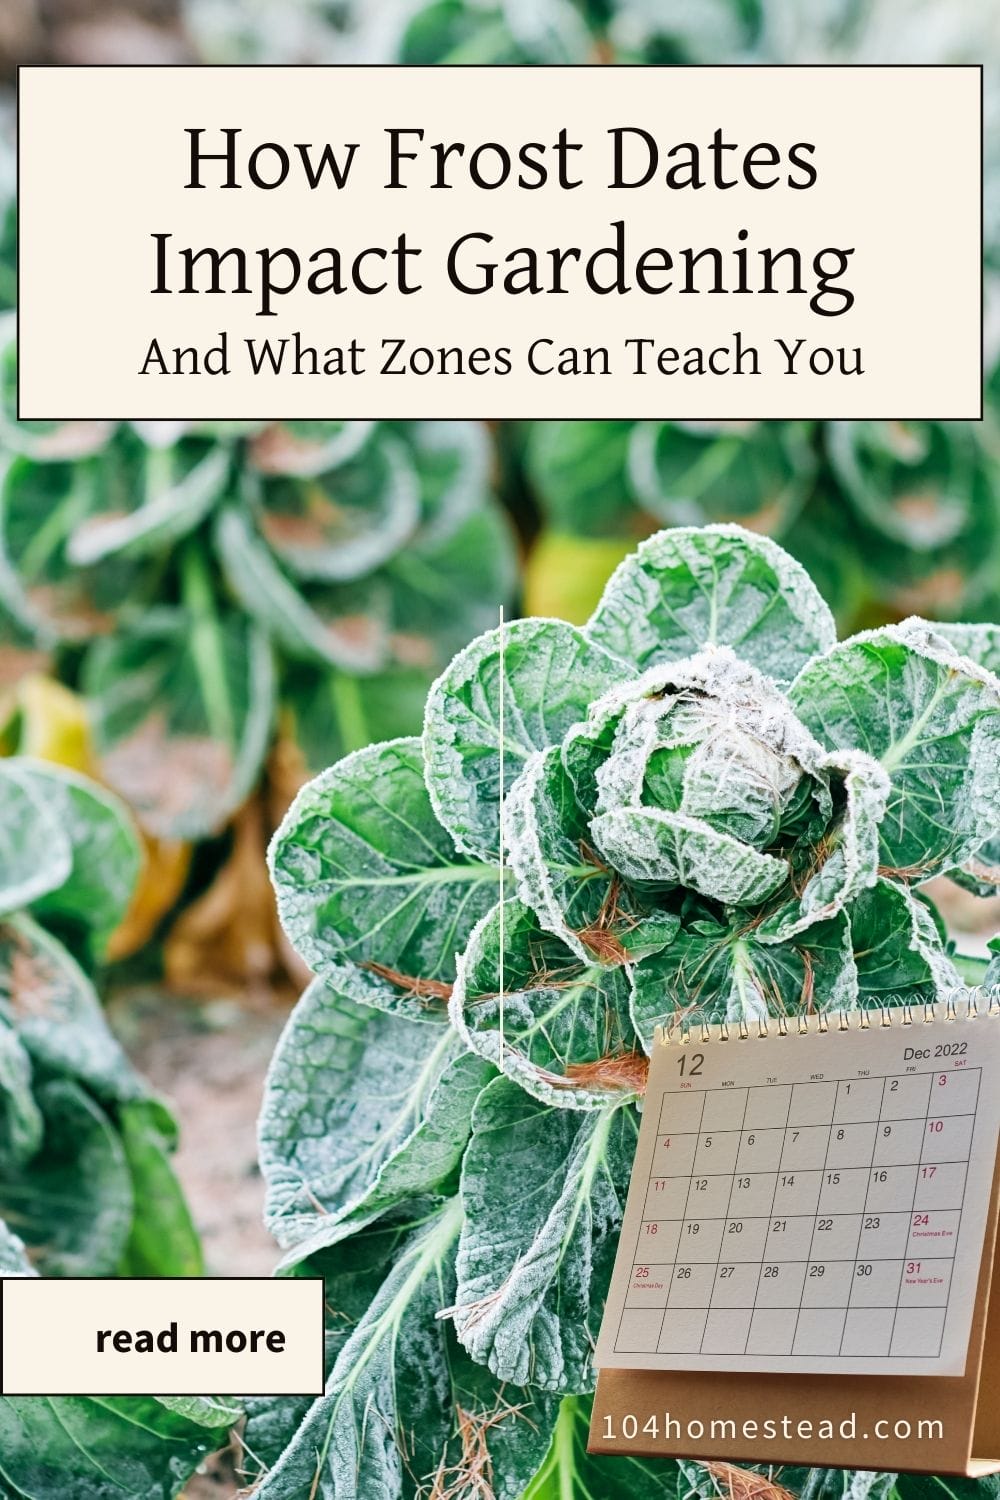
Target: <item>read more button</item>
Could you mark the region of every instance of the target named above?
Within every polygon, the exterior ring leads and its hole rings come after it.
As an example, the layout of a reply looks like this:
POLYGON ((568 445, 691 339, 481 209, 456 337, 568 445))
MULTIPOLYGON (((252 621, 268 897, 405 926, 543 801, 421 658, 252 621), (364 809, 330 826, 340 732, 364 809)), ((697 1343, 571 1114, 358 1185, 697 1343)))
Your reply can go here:
POLYGON ((41 1280, 30 1276, 0 1279, 0 1394, 10 1396, 135 1395, 317 1395, 324 1387, 324 1300, 322 1278, 126 1279, 41 1280))

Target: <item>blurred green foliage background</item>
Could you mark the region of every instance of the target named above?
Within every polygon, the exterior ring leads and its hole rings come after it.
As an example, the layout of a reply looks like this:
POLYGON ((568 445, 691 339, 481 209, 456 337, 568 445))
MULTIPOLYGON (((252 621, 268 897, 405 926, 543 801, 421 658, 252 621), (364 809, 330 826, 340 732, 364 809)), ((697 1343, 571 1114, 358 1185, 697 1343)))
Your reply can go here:
MULTIPOLYGON (((1000 8, 962 0, 382 0, 6 0, 0 22, 0 69, 18 62, 386 62, 429 63, 984 62, 986 110, 987 404, 983 423, 594 422, 452 423, 149 424, 18 424, 14 414, 14 317, 0 318, 0 752, 43 754, 99 777, 130 803, 146 838, 148 874, 111 952, 120 958, 164 936, 171 978, 263 972, 282 963, 262 862, 263 844, 290 797, 307 776, 368 741, 418 730, 426 687, 455 650, 496 618, 499 609, 586 619, 611 570, 641 537, 665 525, 734 521, 773 536, 807 566, 847 631, 912 614, 995 621, 1000 606, 1000 8)), ((14 305, 16 228, 12 108, 0 104, 0 310, 14 305)))

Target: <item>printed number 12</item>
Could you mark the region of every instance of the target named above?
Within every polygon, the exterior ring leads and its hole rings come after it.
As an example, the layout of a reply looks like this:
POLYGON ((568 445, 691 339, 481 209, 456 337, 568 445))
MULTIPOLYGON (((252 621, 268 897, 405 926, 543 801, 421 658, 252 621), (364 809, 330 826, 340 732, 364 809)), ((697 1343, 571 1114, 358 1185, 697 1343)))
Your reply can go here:
POLYGON ((688 1076, 696 1076, 701 1073, 704 1061, 704 1054, 696 1053, 689 1058, 687 1054, 682 1054, 678 1060, 679 1073, 681 1077, 688 1076))

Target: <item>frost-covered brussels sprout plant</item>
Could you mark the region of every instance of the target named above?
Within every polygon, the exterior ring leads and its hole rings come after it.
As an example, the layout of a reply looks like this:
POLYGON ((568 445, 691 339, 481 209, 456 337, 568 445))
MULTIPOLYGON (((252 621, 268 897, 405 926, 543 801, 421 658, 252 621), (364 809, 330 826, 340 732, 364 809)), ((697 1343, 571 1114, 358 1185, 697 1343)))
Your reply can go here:
POLYGON ((804 571, 774 543, 730 525, 660 532, 620 565, 587 627, 530 618, 481 636, 457 656, 429 692, 423 738, 399 739, 354 753, 304 787, 271 845, 271 868, 285 931, 317 975, 291 1019, 270 1070, 260 1130, 270 1226, 286 1252, 283 1268, 326 1275, 330 1373, 326 1395, 298 1408, 268 1402, 251 1414, 247 1443, 266 1470, 258 1500, 343 1497, 660 1495, 688 1488, 672 1465, 588 1460, 583 1447, 593 1351, 619 1232, 653 1027, 675 1014, 753 1023, 763 1015, 922 1002, 974 975, 950 950, 923 883, 951 870, 988 887, 1000 818, 998 633, 988 627, 932 629, 918 619, 837 643, 831 613, 804 571))
POLYGON ((96 985, 107 943, 131 899, 141 860, 139 841, 125 809, 111 794, 75 773, 27 759, 0 759, 0 1221, 26 1245, 31 1264, 46 1276, 198 1275, 202 1265, 199 1244, 168 1160, 177 1132, 171 1116, 129 1064, 105 1022, 96 985))
MULTIPOLYGON (((104 1020, 94 981, 106 944, 130 899, 140 863, 140 846, 126 812, 112 796, 83 777, 26 759, 0 760, 0 1275, 95 1276, 195 1276, 203 1271, 199 1244, 168 1157, 177 1133, 172 1117, 128 1063, 104 1020)), ((0 1495, 5 1500, 89 1500, 113 1493, 142 1500, 174 1500, 179 1485, 205 1454, 220 1446, 239 1410, 233 1404, 187 1399, 0 1398, 0 1495)))
POLYGON ((658 526, 738 522, 775 538, 812 573, 843 624, 870 623, 920 612, 935 617, 993 618, 1000 598, 1000 447, 994 410, 983 425, 887 422, 535 422, 525 434, 523 458, 527 480, 542 513, 543 529, 528 564, 526 587, 529 607, 575 620, 586 619, 612 567, 644 533, 658 526))
POLYGON ((199 839, 219 830, 258 783, 277 723, 303 778, 336 754, 418 726, 426 689, 448 658, 494 617, 494 604, 513 590, 513 546, 502 512, 491 494, 486 435, 472 423, 304 422, 248 428, 246 424, 19 424, 11 416, 14 345, 8 341, 3 350, 7 414, 0 425, 0 619, 15 645, 50 651, 59 674, 82 689, 90 707, 101 777, 125 797, 148 832, 162 838, 199 839))

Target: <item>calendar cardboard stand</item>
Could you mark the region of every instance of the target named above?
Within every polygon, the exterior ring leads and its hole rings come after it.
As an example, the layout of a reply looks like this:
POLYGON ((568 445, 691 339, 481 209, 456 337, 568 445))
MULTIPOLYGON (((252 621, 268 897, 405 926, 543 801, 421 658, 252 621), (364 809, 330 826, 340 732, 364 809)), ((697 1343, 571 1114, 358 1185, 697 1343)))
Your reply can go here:
MULTIPOLYGON (((739 1126, 714 1124, 711 1134, 697 1134, 713 1110, 715 1123, 741 1084, 749 1101, 745 1123, 778 1101, 762 1084, 786 1089, 775 1049, 757 1050, 757 1043, 709 1047, 696 1060, 702 1077, 688 1083, 671 1036, 661 1033, 654 1057, 619 1253, 595 1360, 599 1372, 588 1444, 592 1454, 626 1454, 644 1458, 678 1458, 967 1476, 974 1479, 1000 1472, 1000 1279, 993 1294, 1000 1212, 1000 1167, 997 1163, 997 1133, 1000 1129, 1000 1016, 978 1022, 927 1013, 938 1029, 907 1031, 899 1043, 937 1043, 940 1049, 918 1052, 919 1059, 967 1053, 967 1057, 906 1067, 907 1075, 930 1067, 931 1102, 918 1108, 919 1121, 905 1121, 909 1139, 916 1140, 916 1127, 924 1127, 924 1140, 915 1161, 950 1161, 948 1141, 972 1140, 963 1197, 939 1205, 962 1214, 937 1215, 937 1221, 960 1219, 942 1340, 937 1353, 914 1346, 925 1361, 911 1357, 906 1309, 918 1304, 912 1291, 895 1293, 898 1310, 890 1349, 854 1351, 902 1358, 847 1359, 847 1334, 840 1346, 840 1371, 837 1346, 815 1358, 758 1358, 782 1334, 769 1307, 787 1308, 785 1301, 765 1302, 754 1292, 750 1341, 740 1344, 730 1306, 747 1310, 748 1302, 714 1301, 714 1343, 669 1343, 695 1314, 661 1313, 656 1308, 704 1307, 690 1300, 700 1266, 687 1264, 707 1259, 716 1278, 732 1274, 726 1260, 760 1260, 777 1277, 782 1269, 765 1264, 778 1254, 718 1254, 707 1244, 709 1225, 697 1211, 693 1238, 687 1239, 691 1205, 667 1212, 675 1186, 689 1177, 688 1200, 722 1178, 706 1178, 706 1147, 718 1152, 721 1130, 733 1130, 740 1143, 728 1218, 739 1190, 755 1191, 751 1167, 743 1166, 749 1150, 762 1150, 764 1131, 739 1134, 739 1126), (641 1263, 655 1254, 650 1245, 660 1247, 661 1259, 675 1259, 675 1269, 641 1263), (686 1110, 694 1109, 695 1127, 678 1125, 686 1110), (686 1251, 666 1249, 667 1229, 686 1251), (950 1097, 955 1103, 951 1119, 940 1121, 950 1097), (980 1065, 976 1084, 966 1064, 980 1065), (697 1146, 681 1132, 695 1128, 697 1146), (668 1353, 671 1348, 690 1351, 686 1357, 668 1353), (904 1346, 896 1339, 899 1326, 904 1326, 904 1346), (684 1234, 666 1219, 683 1221, 684 1234), (714 1435, 711 1424, 730 1424, 714 1435), (734 1358, 717 1356, 731 1348, 734 1358)), ((892 1113, 888 1097, 901 1102, 904 1088, 928 1089, 919 1079, 888 1077, 900 1068, 901 1051, 886 1033, 872 1030, 869 1038, 847 1037, 839 1084, 832 1083, 832 1070, 810 1074, 824 1045, 812 1040, 800 1056, 794 1042, 780 1047, 799 1069, 784 1130, 771 1131, 771 1137, 783 1136, 782 1154, 807 1131, 792 1130, 800 1089, 838 1088, 831 1140, 863 1129, 868 1143, 877 1130, 876 1151, 899 1152, 901 1112, 892 1113), (837 1130, 865 1089, 875 1098, 885 1088, 882 1107, 864 1112, 878 1124, 837 1130), (871 1056, 885 1060, 883 1067, 866 1067, 871 1056), (849 1112, 840 1111, 850 1094, 849 1112)), ((881 1301, 855 1303, 854 1341, 877 1338, 865 1307, 882 1307, 881 1301)), ((822 1172, 823 1194, 843 1193, 848 1172, 822 1172)), ((906 1172, 941 1177, 950 1169, 910 1167, 906 1172)), ((802 1192, 802 1182, 781 1177, 776 1180, 802 1192)), ((856 1276, 868 1278, 874 1266, 857 1265, 856 1276)), ((736 1277, 719 1290, 731 1299, 736 1277)), ((910 1271, 922 1272, 919 1262, 903 1271, 904 1287, 910 1271)), ((737 1147, 726 1145, 732 1167, 737 1147)), ((748 1226, 728 1223, 723 1233, 748 1226)), ((788 1228, 782 1219, 768 1233, 788 1228)), ((836 1053, 822 1052, 823 1065, 836 1053)), ((816 1229, 833 1224, 819 1218, 816 1229)), ((880 1156, 864 1158, 877 1167, 880 1156)), ((872 1173, 880 1183, 889 1174, 872 1173)), ((879 1233, 879 1217, 870 1224, 879 1233)))
POLYGON ((603 1370, 599 1374, 588 1449, 595 1454, 629 1453, 642 1457, 695 1458, 878 1470, 932 1472, 977 1478, 1000 1471, 1000 1301, 990 1299, 996 1248, 1000 1173, 994 1186, 966 1373, 961 1377, 838 1376, 603 1370), (713 1419, 771 1420, 787 1416, 792 1429, 802 1422, 832 1421, 836 1427, 856 1415, 856 1432, 848 1439, 789 1438, 748 1446, 685 1436, 688 1422, 703 1422, 707 1432, 713 1419), (635 1415, 640 1431, 650 1413, 659 1416, 661 1433, 665 1414, 679 1421, 682 1438, 605 1439, 606 1429, 620 1436, 624 1417, 635 1415), (896 1423, 908 1423, 915 1433, 920 1419, 941 1421, 941 1440, 926 1444, 907 1439, 878 1440, 873 1435, 875 1422, 889 1424, 880 1430, 896 1431, 896 1423))

